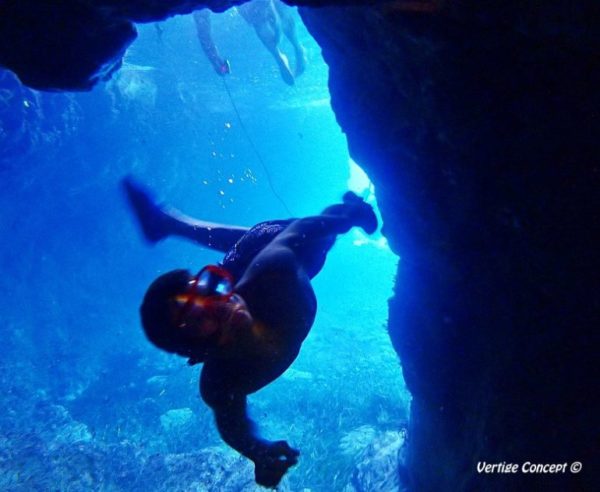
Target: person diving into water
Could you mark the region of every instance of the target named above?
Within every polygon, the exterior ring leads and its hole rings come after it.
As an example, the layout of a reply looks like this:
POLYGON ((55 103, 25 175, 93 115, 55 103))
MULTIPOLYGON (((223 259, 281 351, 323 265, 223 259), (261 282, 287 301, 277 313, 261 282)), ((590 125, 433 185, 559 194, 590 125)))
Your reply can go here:
POLYGON ((248 228, 199 221, 185 216, 173 209, 157 205, 148 192, 129 177, 122 181, 129 203, 147 240, 153 244, 169 236, 182 237, 226 254, 220 264, 206 266, 195 275, 186 270, 175 270, 162 275, 152 282, 145 295, 140 310, 142 325, 148 340, 161 349, 188 358, 188 364, 204 363, 200 378, 200 395, 213 412, 218 430, 224 442, 255 463, 255 481, 265 487, 276 487, 290 467, 297 463, 299 452, 283 440, 269 441, 259 436, 247 412, 247 396, 261 389, 282 375, 297 357, 302 344, 314 322, 317 306, 311 279, 319 273, 337 237, 357 225, 370 235, 378 228, 373 208, 352 192, 345 193, 342 203, 329 206, 318 215, 295 219, 267 221, 248 228))

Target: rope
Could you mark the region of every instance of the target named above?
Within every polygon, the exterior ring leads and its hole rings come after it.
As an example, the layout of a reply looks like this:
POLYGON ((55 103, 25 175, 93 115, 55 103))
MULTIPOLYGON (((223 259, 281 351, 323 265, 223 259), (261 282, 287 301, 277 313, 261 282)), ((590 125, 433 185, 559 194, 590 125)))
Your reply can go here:
POLYGON ((267 178, 268 184, 273 194, 282 205, 290 217, 294 215, 289 208, 281 196, 275 188, 269 171, 258 149, 245 126, 232 95, 224 75, 221 79, 235 113, 239 122, 240 126, 255 154, 267 178))

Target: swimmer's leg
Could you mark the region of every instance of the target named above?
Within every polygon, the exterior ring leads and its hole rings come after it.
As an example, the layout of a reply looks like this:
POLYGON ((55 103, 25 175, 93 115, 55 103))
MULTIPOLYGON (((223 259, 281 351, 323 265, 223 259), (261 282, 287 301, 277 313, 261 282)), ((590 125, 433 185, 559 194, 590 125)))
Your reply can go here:
POLYGON ((229 72, 229 66, 227 60, 222 58, 217 47, 214 42, 212 35, 211 18, 211 12, 207 9, 201 9, 193 12, 193 17, 196 27, 197 35, 201 45, 202 49, 218 75, 224 75, 229 72))
POLYGON ((282 31, 293 47, 295 52, 295 67, 294 76, 297 77, 304 73, 307 63, 307 57, 306 50, 299 41, 297 37, 296 26, 292 8, 279 0, 274 0, 273 4, 281 22, 282 31))
POLYGON ((281 25, 279 17, 271 1, 259 1, 249 2, 238 7, 240 13, 248 23, 252 25, 257 35, 262 43, 272 55, 280 71, 281 76, 285 83, 289 85, 294 85, 294 76, 290 68, 288 58, 279 48, 279 44, 281 37, 281 25))
POLYGON ((139 223, 146 240, 151 243, 155 243, 170 236, 176 236, 184 238, 206 247, 222 252, 226 252, 247 232, 248 228, 220 224, 197 220, 186 216, 175 209, 158 205, 150 193, 128 176, 122 182, 129 203, 139 223))
POLYGON ((302 239, 310 240, 332 235, 334 236, 348 232, 352 227, 356 226, 361 228, 368 234, 374 233, 377 228, 378 222, 372 207, 361 198, 354 193, 349 191, 343 195, 343 203, 332 205, 326 208, 318 216, 311 216, 299 219, 290 224, 281 234, 300 235, 302 239))
POLYGON ((290 255, 280 254, 284 250, 288 250, 293 255, 296 268, 300 268, 310 279, 317 275, 323 267, 328 253, 333 246, 338 235, 346 233, 353 227, 357 226, 362 228, 367 234, 372 234, 377 228, 378 223, 372 207, 352 192, 347 192, 343 198, 343 203, 330 206, 318 215, 301 218, 294 221, 268 244, 256 257, 247 271, 249 275, 245 280, 260 275, 260 271, 271 269, 282 258, 289 260, 290 255))

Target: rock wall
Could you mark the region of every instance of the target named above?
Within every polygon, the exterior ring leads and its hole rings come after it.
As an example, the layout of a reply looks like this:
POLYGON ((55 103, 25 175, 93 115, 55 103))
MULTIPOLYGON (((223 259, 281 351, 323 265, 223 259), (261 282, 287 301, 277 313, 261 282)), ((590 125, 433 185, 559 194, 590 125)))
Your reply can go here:
POLYGON ((405 12, 398 1, 386 8, 302 9, 304 21, 321 46, 329 67, 332 103, 355 160, 364 166, 374 181, 387 235, 394 250, 401 256, 394 299, 390 300, 390 335, 402 361, 405 379, 414 397, 408 460, 415 490, 527 490, 543 481, 548 490, 578 490, 591 482, 594 410, 591 401, 594 386, 593 365, 598 315, 598 224, 600 170, 597 159, 598 75, 592 62, 600 44, 592 38, 590 1, 568 6, 557 3, 507 2, 461 2, 440 3, 439 12, 405 12), (546 463, 583 462, 584 470, 580 475, 538 476, 481 476, 476 471, 477 461, 522 463, 528 461, 546 463))

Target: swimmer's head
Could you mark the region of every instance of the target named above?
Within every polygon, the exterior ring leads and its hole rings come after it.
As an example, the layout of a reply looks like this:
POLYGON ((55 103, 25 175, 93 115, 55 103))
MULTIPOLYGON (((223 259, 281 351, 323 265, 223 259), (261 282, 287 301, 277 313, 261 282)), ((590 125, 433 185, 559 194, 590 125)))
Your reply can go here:
POLYGON ((219 266, 207 266, 194 276, 187 270, 176 270, 160 276, 150 286, 144 298, 141 308, 142 324, 147 337, 156 346, 166 351, 189 357, 195 361, 202 361, 211 350, 228 342, 233 332, 251 323, 251 318, 245 303, 241 297, 233 292, 233 277, 219 266))

